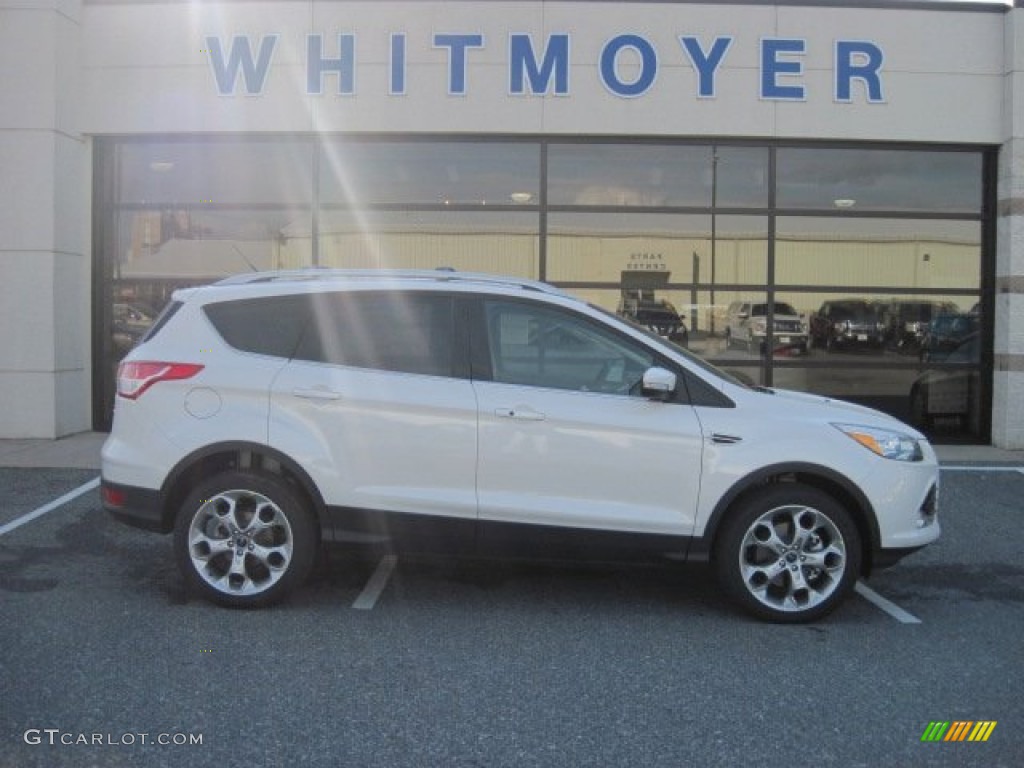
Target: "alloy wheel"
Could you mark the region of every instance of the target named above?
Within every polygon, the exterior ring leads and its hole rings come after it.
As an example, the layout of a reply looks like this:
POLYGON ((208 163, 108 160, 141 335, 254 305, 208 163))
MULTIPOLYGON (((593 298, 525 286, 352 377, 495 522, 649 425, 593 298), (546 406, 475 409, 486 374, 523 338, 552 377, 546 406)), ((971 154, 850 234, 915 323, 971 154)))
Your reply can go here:
POLYGON ((747 528, 740 544, 738 562, 742 581, 751 596, 773 611, 800 612, 812 609, 828 600, 840 586, 848 564, 846 544, 837 524, 821 511, 805 505, 787 505, 774 508, 761 515, 747 528))

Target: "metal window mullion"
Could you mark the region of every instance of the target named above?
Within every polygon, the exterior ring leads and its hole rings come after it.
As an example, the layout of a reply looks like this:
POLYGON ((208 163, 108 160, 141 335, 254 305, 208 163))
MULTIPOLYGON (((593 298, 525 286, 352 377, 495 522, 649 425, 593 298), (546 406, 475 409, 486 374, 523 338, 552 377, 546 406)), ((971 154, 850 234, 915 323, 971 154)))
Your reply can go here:
POLYGON ((763 366, 765 386, 773 386, 773 353, 774 341, 773 334, 775 286, 775 266, 777 222, 777 186, 776 182, 777 162, 777 146, 770 146, 768 162, 768 221, 767 244, 766 287, 766 299, 768 303, 766 343, 767 347, 765 351, 763 366))

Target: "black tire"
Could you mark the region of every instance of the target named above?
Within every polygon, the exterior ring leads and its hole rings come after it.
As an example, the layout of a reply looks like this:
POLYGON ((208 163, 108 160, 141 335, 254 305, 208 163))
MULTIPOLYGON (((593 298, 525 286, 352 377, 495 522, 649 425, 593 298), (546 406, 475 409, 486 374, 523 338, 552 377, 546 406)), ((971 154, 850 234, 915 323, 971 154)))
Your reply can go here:
POLYGON ((236 608, 259 608, 278 602, 307 579, 316 558, 318 537, 312 513, 299 495, 280 477, 248 471, 230 471, 215 476, 199 484, 184 501, 177 514, 174 533, 175 558, 190 590, 219 605, 236 608))
POLYGON ((832 497, 817 489, 797 483, 781 483, 765 487, 741 498, 731 510, 716 539, 714 550, 714 567, 721 586, 732 600, 751 615, 773 623, 801 623, 817 620, 834 610, 851 592, 860 573, 862 556, 860 535, 850 513, 832 497))

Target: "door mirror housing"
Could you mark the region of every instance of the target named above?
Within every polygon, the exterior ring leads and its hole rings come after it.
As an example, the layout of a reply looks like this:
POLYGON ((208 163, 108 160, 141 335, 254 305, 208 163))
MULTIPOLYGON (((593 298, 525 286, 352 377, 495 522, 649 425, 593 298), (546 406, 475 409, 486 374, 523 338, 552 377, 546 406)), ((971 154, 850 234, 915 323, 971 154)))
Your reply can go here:
POLYGON ((662 367, 652 367, 645 371, 642 380, 642 394, 646 398, 663 402, 671 400, 675 393, 677 386, 677 375, 662 367))

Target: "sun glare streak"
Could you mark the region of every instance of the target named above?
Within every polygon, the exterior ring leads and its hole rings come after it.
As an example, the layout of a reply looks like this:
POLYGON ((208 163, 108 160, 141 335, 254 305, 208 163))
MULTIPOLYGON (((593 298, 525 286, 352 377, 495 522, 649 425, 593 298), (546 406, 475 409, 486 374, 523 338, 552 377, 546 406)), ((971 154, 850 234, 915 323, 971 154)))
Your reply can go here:
MULTIPOLYGON (((349 233, 342 224, 343 219, 335 217, 334 221, 337 234, 354 234, 358 239, 358 254, 364 258, 369 257, 369 264, 344 263, 346 254, 331 255, 336 261, 340 255, 342 263, 333 263, 325 266, 345 267, 360 266, 368 266, 378 268, 386 267, 384 255, 379 234, 375 232, 370 219, 363 205, 360 192, 344 156, 343 143, 335 141, 323 141, 321 155, 325 162, 320 174, 329 173, 342 193, 346 217, 351 216, 355 223, 355 233, 349 233)), ((330 225, 331 219, 323 216, 322 222, 330 225)), ((327 227, 321 227, 321 235, 326 234, 327 227)), ((321 248, 321 252, 327 254, 327 249, 321 248)), ((350 257, 355 258, 356 253, 352 253, 350 257)))

